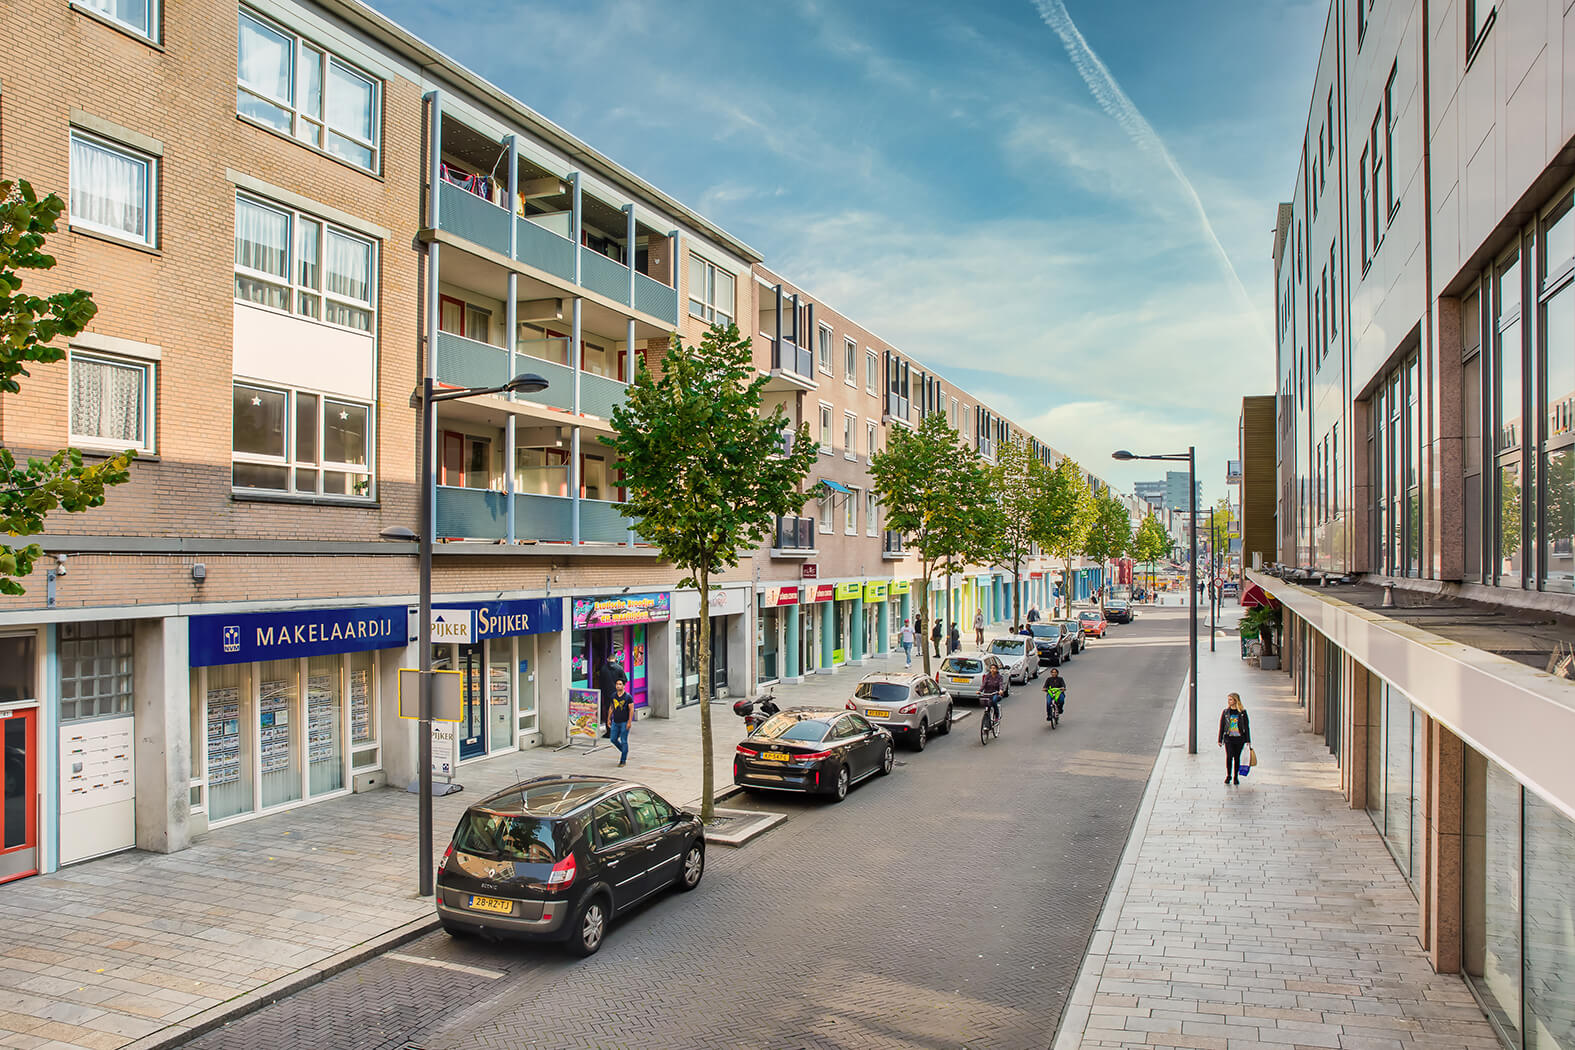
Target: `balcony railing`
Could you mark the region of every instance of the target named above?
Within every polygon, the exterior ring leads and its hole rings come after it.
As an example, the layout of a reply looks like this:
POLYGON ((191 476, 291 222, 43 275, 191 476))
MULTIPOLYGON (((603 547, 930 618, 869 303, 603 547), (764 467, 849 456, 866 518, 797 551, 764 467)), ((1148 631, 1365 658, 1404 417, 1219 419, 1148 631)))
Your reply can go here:
MULTIPOLYGON (((510 221, 514 222, 515 245, 514 258, 569 283, 575 281, 575 242, 527 218, 519 216, 445 180, 438 185, 439 229, 506 256, 510 253, 510 221)), ((583 245, 580 249, 580 286, 615 302, 653 316, 668 324, 678 323, 677 289, 638 272, 633 275, 632 297, 629 268, 583 245)))
POLYGON ((886 405, 886 414, 891 417, 905 422, 909 421, 910 399, 888 391, 886 405))
POLYGON ((772 348, 772 366, 774 370, 792 373, 812 382, 814 378, 814 365, 812 352, 807 348, 798 346, 785 338, 779 341, 766 337, 772 348))
POLYGON ((434 534, 440 539, 501 539, 507 536, 507 494, 488 490, 443 486, 437 486, 435 507, 437 527, 434 534))
POLYGON ((795 516, 779 516, 776 523, 774 548, 779 551, 792 551, 813 552, 816 548, 816 522, 814 518, 795 516))
MULTIPOLYGON (((442 540, 505 540, 508 536, 509 495, 503 492, 437 485, 435 505, 437 524, 435 535, 442 540)), ((573 499, 569 497, 516 492, 513 497, 514 527, 513 532, 516 542, 573 542, 573 499)), ((623 517, 616 502, 582 499, 580 503, 581 543, 626 543, 639 542, 636 524, 623 517)))
MULTIPOLYGON (((439 382, 464 387, 501 386, 511 378, 510 356, 507 349, 439 331, 437 338, 436 373, 439 382)), ((519 394, 522 399, 572 412, 574 370, 542 355, 560 356, 566 352, 566 339, 521 341, 513 355, 512 374, 535 372, 548 380, 549 386, 542 392, 519 394)), ((598 406, 611 399, 621 401, 621 394, 599 390, 598 406)), ((592 414, 608 415, 610 411, 592 414)))
POLYGON ((571 542, 573 537, 573 500, 569 497, 522 493, 516 493, 514 497, 515 511, 515 536, 517 541, 560 542, 571 542))
POLYGON ((906 551, 903 533, 887 529, 883 534, 882 552, 884 557, 902 557, 906 555, 906 551))
POLYGON ((583 498, 581 502, 581 541, 586 542, 627 544, 631 542, 632 522, 621 514, 617 503, 583 498))
POLYGON ((627 384, 613 379, 589 373, 581 373, 581 395, 580 408, 582 413, 609 420, 615 407, 623 403, 628 391, 627 384))

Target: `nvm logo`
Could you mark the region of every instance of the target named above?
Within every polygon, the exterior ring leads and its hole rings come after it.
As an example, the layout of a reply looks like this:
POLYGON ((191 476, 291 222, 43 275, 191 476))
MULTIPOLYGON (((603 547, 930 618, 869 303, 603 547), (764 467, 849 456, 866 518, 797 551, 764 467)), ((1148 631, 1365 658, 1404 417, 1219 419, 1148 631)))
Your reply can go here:
POLYGON ((224 626, 223 631, 223 651, 227 653, 233 653, 240 651, 240 630, 238 626, 224 626))

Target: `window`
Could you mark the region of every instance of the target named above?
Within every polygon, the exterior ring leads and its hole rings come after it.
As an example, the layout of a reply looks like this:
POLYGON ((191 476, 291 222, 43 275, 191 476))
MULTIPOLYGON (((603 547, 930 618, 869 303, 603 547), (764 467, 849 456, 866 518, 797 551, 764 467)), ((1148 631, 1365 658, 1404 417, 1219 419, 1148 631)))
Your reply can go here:
POLYGON ((1373 0, 1356 0, 1357 32, 1357 45, 1359 49, 1364 38, 1368 22, 1368 15, 1373 0))
POLYGON ((857 416, 851 413, 845 413, 844 422, 843 448, 845 457, 851 459, 856 458, 857 454, 856 440, 857 416))
POLYGON ((95 11, 111 21, 155 42, 158 40, 158 0, 75 0, 80 6, 95 11))
POLYGON ((60 625, 59 655, 60 717, 63 722, 117 716, 130 716, 133 712, 133 628, 130 620, 102 622, 65 622, 60 625))
POLYGON ((239 16, 237 111, 241 116, 282 132, 367 171, 378 171, 379 82, 334 55, 244 9, 239 16))
POLYGON ((878 435, 877 424, 872 421, 866 420, 866 451, 871 460, 878 450, 878 435))
POLYGON ((659 830, 673 822, 674 812, 664 801, 658 798, 645 789, 631 789, 623 795, 634 816, 636 833, 641 834, 659 830))
POLYGON ((732 274, 709 262, 697 254, 690 253, 689 296, 689 312, 692 317, 725 326, 733 323, 735 315, 735 279, 732 274))
POLYGON ((605 848, 634 834, 631 820, 625 807, 621 796, 614 796, 598 803, 593 807, 592 816, 593 839, 596 848, 600 849, 605 848))
POLYGON ((823 402, 820 405, 819 419, 820 425, 820 451, 824 454, 829 454, 833 451, 832 436, 832 406, 823 402))
POLYGON ((854 340, 845 339, 844 381, 849 385, 857 385, 857 345, 854 340))
POLYGON ((1369 220, 1370 192, 1368 168, 1370 155, 1369 148, 1364 146, 1358 168, 1360 188, 1359 220, 1360 224, 1362 266, 1364 274, 1370 265, 1372 255, 1370 245, 1368 224, 1369 220))
POLYGON ((829 534, 833 532, 834 510, 835 495, 832 491, 822 486, 819 508, 819 531, 824 534, 829 534))
POLYGON ((877 494, 872 490, 865 492, 865 503, 866 535, 873 536, 877 534, 877 523, 878 519, 877 508, 877 494))
POLYGON ((120 450, 131 448, 151 452, 154 390, 152 363, 81 351, 73 348, 69 356, 70 410, 69 428, 72 444, 120 450))
POLYGON ((369 333, 373 330, 373 292, 374 248, 372 242, 293 210, 237 195, 235 217, 235 299, 369 333))
POLYGON ((1329 293, 1328 308, 1329 340, 1332 341, 1337 338, 1339 325, 1338 316, 1338 268, 1335 243, 1330 244, 1328 269, 1329 275, 1329 293))
POLYGON ((235 488, 362 499, 371 497, 371 406, 309 391, 274 388, 237 381, 233 390, 233 484, 235 488))
POLYGON ((858 515, 861 491, 858 487, 850 487, 850 494, 846 497, 844 505, 844 531, 848 536, 857 534, 858 515))
POLYGON ((828 326, 822 325, 818 330, 817 360, 819 369, 829 375, 832 371, 831 348, 832 332, 828 326))
MULTIPOLYGON (((1399 202, 1395 199, 1394 185, 1393 136, 1396 121, 1393 101, 1398 69, 1397 63, 1392 68, 1384 90, 1383 104, 1384 122, 1384 156, 1388 162, 1385 172, 1385 215, 1391 222, 1399 202)), ((1376 195, 1376 181, 1374 189, 1376 195)))
POLYGON ((151 247, 157 245, 157 159, 72 129, 70 136, 69 216, 71 225, 151 247))
POLYGON ((872 351, 866 351, 865 365, 866 379, 865 383, 867 391, 872 394, 877 393, 878 389, 877 369, 877 355, 872 351))
POLYGON ((1466 24, 1466 40, 1468 61, 1493 23, 1496 7, 1494 0, 1465 0, 1466 24))

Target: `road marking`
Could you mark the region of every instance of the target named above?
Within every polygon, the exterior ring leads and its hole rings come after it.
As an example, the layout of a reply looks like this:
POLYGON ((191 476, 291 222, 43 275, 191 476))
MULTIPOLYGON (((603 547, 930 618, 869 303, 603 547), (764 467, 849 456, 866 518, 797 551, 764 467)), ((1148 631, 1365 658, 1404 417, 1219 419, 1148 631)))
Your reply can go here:
POLYGON ((499 979, 507 975, 503 972, 441 960, 391 952, 384 957, 399 961, 449 970, 489 979, 499 979))

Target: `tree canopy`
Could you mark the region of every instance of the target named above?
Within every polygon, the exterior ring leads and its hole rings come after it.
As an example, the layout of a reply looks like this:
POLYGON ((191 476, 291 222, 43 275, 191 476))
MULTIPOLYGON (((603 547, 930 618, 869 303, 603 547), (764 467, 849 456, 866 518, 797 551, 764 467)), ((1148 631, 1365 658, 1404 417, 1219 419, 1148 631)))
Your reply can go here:
POLYGON ((1133 535, 1129 513, 1125 505, 1106 492, 1093 497, 1095 510, 1083 543, 1083 555, 1101 565, 1114 559, 1124 557, 1130 549, 1133 535))
POLYGON ((1037 504, 1034 527, 1036 540, 1043 549, 1064 562, 1063 597, 1069 607, 1071 591, 1071 561, 1082 552, 1085 538, 1096 513, 1094 498, 1082 469, 1072 459, 1064 459, 1047 475, 1042 496, 1037 504))
POLYGON ((1021 571, 1036 541, 1035 524, 1039 503, 1044 497, 1050 469, 1026 442, 1015 440, 1004 443, 998 450, 996 463, 990 470, 990 483, 995 492, 999 514, 997 560, 1013 572, 1012 607, 1012 623, 1021 623, 1021 571))

